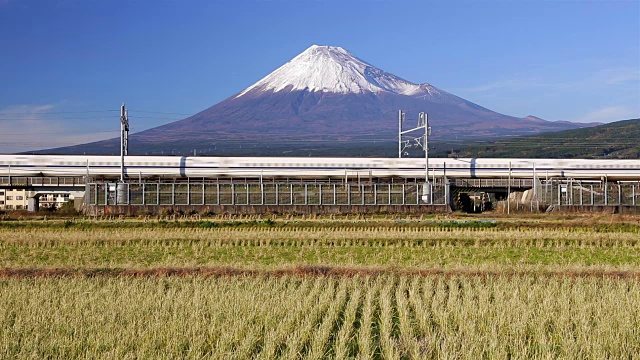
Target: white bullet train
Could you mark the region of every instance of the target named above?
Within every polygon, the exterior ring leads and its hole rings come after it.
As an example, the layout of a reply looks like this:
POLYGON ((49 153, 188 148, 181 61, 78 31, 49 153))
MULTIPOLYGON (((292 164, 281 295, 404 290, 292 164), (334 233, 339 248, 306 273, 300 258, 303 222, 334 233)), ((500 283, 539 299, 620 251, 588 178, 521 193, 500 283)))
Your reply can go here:
MULTIPOLYGON (((165 156, 125 156, 125 172, 127 176, 135 178, 141 177, 212 178, 226 177, 243 178, 328 178, 361 177, 384 178, 394 177, 409 178, 425 178, 425 158, 346 158, 298 157, 217 157, 165 156)), ((580 179, 606 179, 610 181, 640 181, 640 159, 618 160, 554 159, 443 158, 429 158, 429 176, 439 177, 445 175, 452 178, 505 178, 510 175, 514 178, 541 178, 562 177, 580 179)), ((64 155, 0 155, 0 176, 83 176, 88 174, 93 177, 118 178, 120 174, 120 156, 64 155)))

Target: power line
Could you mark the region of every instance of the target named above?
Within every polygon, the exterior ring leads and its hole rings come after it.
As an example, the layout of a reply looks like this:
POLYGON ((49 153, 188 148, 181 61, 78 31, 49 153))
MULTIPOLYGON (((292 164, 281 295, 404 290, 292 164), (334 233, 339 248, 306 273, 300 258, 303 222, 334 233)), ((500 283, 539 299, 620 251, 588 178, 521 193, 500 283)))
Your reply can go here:
MULTIPOLYGON (((111 109, 109 110, 100 110, 78 111, 41 111, 19 112, 15 112, 11 111, 7 112, 0 112, 0 116, 3 115, 18 115, 51 114, 77 114, 90 113, 113 112, 118 112, 121 110, 115 110, 111 109)), ((192 113, 166 112, 155 111, 138 110, 129 110, 130 112, 145 113, 154 114, 173 115, 188 116, 195 115, 192 113)))
POLYGON ((120 111, 118 110, 94 110, 90 111, 58 111, 54 112, 44 111, 19 112, 0 112, 0 115, 18 115, 22 114, 26 115, 43 114, 75 114, 90 113, 111 112, 120 111))
POLYGON ((31 131, 33 132, 13 133, 2 133, 3 136, 6 135, 16 136, 21 135, 30 135, 34 136, 43 135, 65 135, 69 134, 74 135, 72 134, 83 135, 89 135, 107 133, 120 133, 116 130, 105 131, 93 131, 89 132, 77 131, 47 131, 37 132, 31 131))
POLYGON ((112 117, 84 117, 80 118, 59 118, 55 119, 45 118, 0 118, 0 121, 50 121, 69 120, 82 120, 91 119, 95 120, 100 119, 112 119, 112 117))
POLYGON ((146 113, 155 114, 175 115, 187 116, 191 116, 195 114, 182 113, 170 112, 146 111, 144 110, 130 110, 130 112, 146 113))
MULTIPOLYGON (((2 118, 0 114, 0 121, 49 121, 72 120, 85 120, 89 119, 96 120, 105 120, 114 119, 114 117, 76 117, 54 118, 2 118)), ((154 117, 136 116, 135 119, 141 119, 164 120, 181 120, 181 118, 170 118, 154 117)))

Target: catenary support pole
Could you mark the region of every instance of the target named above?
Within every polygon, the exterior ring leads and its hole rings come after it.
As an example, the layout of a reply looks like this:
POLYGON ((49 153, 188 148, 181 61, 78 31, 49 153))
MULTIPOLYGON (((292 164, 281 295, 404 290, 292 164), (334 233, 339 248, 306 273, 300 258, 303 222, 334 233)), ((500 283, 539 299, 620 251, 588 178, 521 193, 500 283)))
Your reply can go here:
POLYGON ((402 142, 402 118, 403 114, 402 110, 399 110, 398 115, 398 158, 401 158, 402 156, 402 150, 401 146, 402 142))
POLYGON ((128 155, 128 134, 129 130, 128 117, 128 112, 125 108, 124 102, 121 106, 120 118, 121 122, 121 173, 120 182, 124 182, 125 170, 124 163, 125 155, 128 155))
POLYGON ((507 214, 510 214, 510 202, 511 184, 512 166, 511 162, 509 162, 509 172, 508 185, 507 204, 507 214))

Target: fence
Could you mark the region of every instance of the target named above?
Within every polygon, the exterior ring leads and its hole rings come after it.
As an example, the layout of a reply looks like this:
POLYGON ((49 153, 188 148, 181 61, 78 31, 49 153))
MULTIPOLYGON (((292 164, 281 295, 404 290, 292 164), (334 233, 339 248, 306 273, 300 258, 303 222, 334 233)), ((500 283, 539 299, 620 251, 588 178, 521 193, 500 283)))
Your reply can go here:
POLYGON ((39 186, 82 186, 85 182, 84 177, 36 177, 14 176, 0 176, 0 185, 5 186, 22 186, 26 187, 39 186))
POLYGON ((578 180, 566 180, 560 181, 552 180, 537 186, 538 200, 539 202, 551 205, 568 205, 572 206, 617 205, 640 206, 640 182, 631 183, 625 182, 616 183, 594 182, 586 182, 578 180))
POLYGON ((517 178, 513 179, 454 179, 454 185, 461 187, 486 188, 506 188, 510 185, 511 187, 518 188, 522 188, 533 187, 534 183, 534 179, 520 179, 517 178))
POLYGON ((424 184, 416 182, 396 184, 374 183, 334 183, 325 184, 313 182, 289 183, 264 182, 258 183, 228 182, 202 183, 144 183, 88 183, 85 198, 86 204, 97 206, 126 205, 277 205, 420 205, 428 204, 437 205, 448 205, 449 187, 440 181, 430 185, 431 191, 424 195, 424 184))

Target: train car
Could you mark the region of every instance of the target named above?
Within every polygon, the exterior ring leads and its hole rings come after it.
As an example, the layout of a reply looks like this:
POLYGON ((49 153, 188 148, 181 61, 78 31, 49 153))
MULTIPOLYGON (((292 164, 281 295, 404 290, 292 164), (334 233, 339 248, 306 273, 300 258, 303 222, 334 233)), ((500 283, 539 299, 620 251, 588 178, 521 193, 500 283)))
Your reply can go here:
MULTIPOLYGON (((356 177, 387 178, 425 178, 425 158, 370 158, 348 157, 341 158, 283 157, 228 157, 126 156, 124 169, 127 176, 135 178, 160 177, 185 178, 189 177, 206 178, 232 177, 237 178, 333 178, 356 177)), ((445 176, 452 178, 505 178, 509 176, 516 178, 565 178, 606 180, 640 181, 640 160, 536 159, 458 158, 429 158, 429 177, 445 176)), ((84 176, 112 178, 119 177, 121 169, 120 156, 68 155, 0 155, 0 176, 84 176)))

